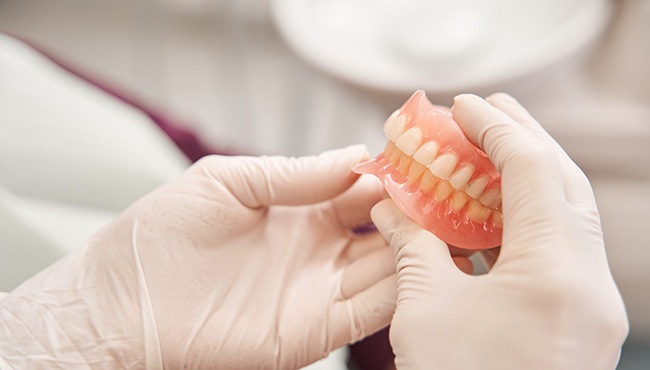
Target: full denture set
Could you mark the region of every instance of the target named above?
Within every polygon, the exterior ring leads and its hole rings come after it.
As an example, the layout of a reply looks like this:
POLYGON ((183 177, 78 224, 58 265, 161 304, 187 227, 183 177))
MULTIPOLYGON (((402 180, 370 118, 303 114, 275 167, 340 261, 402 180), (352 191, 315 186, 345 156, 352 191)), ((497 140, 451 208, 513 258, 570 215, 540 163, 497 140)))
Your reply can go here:
POLYGON ((431 104, 422 91, 418 91, 399 109, 388 118, 384 126, 384 131, 389 141, 383 153, 373 160, 355 167, 356 172, 374 174, 381 180, 389 195, 404 212, 421 225, 431 231, 447 243, 461 248, 476 249, 491 248, 501 244, 502 222, 500 176, 484 152, 469 142, 453 119, 449 109, 431 104))

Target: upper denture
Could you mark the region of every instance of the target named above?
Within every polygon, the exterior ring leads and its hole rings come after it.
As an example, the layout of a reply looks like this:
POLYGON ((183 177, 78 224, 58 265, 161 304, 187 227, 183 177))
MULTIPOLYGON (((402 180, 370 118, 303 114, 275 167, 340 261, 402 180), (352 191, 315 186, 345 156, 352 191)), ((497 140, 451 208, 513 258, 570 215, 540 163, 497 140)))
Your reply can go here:
MULTIPOLYGON (((466 139, 455 124, 447 110, 432 106, 430 110, 415 110, 420 117, 408 117, 406 113, 408 109, 397 109, 385 122, 384 131, 389 141, 384 154, 387 158, 391 162, 413 182, 418 182, 423 191, 436 192, 436 199, 441 200, 447 199, 451 195, 453 211, 457 211, 465 205, 468 199, 477 200, 471 205, 475 214, 480 206, 496 209, 500 204, 500 191, 497 186, 492 186, 486 191, 487 186, 498 181, 498 174, 477 173, 477 167, 484 167, 489 160, 466 139), (431 127, 426 120, 426 114, 444 116, 450 127, 441 128, 431 127), (457 144, 452 148, 448 147, 451 140, 457 142, 460 134, 463 144, 460 148, 457 144), (445 152, 440 153, 443 147, 445 152)), ((417 101, 412 104, 423 104, 417 101)))
POLYGON ((446 108, 432 105, 421 92, 416 92, 402 107, 391 114, 384 124, 384 131, 388 141, 383 154, 372 161, 357 166, 354 170, 360 173, 372 173, 379 177, 390 196, 401 209, 422 226, 433 232, 446 242, 463 248, 478 249, 494 247, 500 244, 503 221, 501 205, 500 175, 485 153, 470 143, 454 120, 450 110, 446 108))

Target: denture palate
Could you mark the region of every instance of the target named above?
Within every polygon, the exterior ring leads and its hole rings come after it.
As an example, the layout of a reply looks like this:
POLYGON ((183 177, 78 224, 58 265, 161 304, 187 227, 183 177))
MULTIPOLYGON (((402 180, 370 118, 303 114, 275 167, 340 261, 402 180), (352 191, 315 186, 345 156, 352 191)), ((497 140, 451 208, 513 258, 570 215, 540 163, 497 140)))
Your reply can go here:
POLYGON ((459 163, 459 158, 453 151, 449 150, 442 152, 439 144, 434 140, 428 140, 418 126, 407 127, 408 119, 397 110, 386 120, 384 131, 389 141, 384 151, 384 156, 414 183, 418 184, 421 191, 433 195, 436 201, 441 202, 447 201, 453 212, 459 212, 466 207, 469 219, 480 224, 484 223, 489 220, 494 227, 502 227, 501 198, 500 188, 492 188, 485 190, 491 179, 487 174, 476 174, 476 167, 469 162, 459 163))

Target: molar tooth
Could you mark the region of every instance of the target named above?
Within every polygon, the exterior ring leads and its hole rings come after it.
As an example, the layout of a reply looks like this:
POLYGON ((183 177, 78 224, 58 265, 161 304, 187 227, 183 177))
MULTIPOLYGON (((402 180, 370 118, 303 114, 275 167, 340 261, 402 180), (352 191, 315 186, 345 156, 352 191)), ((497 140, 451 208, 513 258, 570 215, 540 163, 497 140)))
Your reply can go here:
POLYGON ((471 164, 466 164, 456 171, 450 176, 449 181, 453 187, 457 190, 462 190, 464 188, 474 172, 475 167, 471 164))
POLYGON ((412 127, 405 132, 400 136, 396 142, 396 146, 404 153, 410 156, 412 156, 420 146, 422 143, 422 132, 420 128, 416 127, 412 127))
POLYGON ((478 199, 487 185, 490 179, 488 175, 482 175, 475 179, 470 182, 467 186, 464 191, 471 197, 475 199, 478 199))
POLYGON ((433 174, 442 179, 448 179, 455 167, 458 161, 458 159, 454 154, 448 153, 440 156, 431 163, 429 167, 430 170, 433 174))
POLYGON ((440 202, 441 202, 448 198, 449 196, 454 190, 450 183, 445 180, 441 180, 438 184, 436 188, 436 200, 440 202))
POLYGON ((384 124, 383 130, 386 135, 388 137, 388 133, 392 131, 395 124, 395 120, 400 113, 400 109, 398 109, 391 113, 391 114, 386 120, 384 124))
POLYGON ((402 154, 400 150, 398 148, 394 148, 389 159, 389 162, 395 165, 397 165, 399 162, 400 158, 402 154))
POLYGON ((452 193, 451 200, 451 209, 455 212, 457 212, 461 210, 469 200, 470 199, 468 195, 464 192, 462 191, 455 191, 452 193))
POLYGON ((501 194, 499 188, 493 188, 484 192, 479 199, 480 203, 486 206, 494 209, 497 208, 501 201, 501 194))
POLYGON ((401 172, 406 173, 408 172, 410 164, 413 162, 412 157, 406 153, 403 153, 399 161, 399 165, 398 167, 401 172))
POLYGON ((425 143, 417 150, 413 156, 414 160, 425 166, 428 166, 435 159, 439 149, 439 144, 434 141, 430 141, 425 143))
POLYGON ((429 171, 425 171, 420 181, 420 189, 425 192, 431 192, 436 184, 441 180, 438 178, 429 171))
POLYGON ((426 166, 414 160, 411 164, 411 166, 408 173, 408 177, 413 181, 417 181, 424 173, 427 169, 426 166))
POLYGON ((401 114, 399 110, 396 110, 387 120, 384 125, 384 131, 389 140, 395 142, 404 131, 406 123, 406 117, 401 114))
POLYGON ((388 141, 384 150, 384 157, 388 159, 390 158, 392 153, 395 148, 395 144, 392 141, 388 141))
POLYGON ((477 223, 483 223, 487 220, 493 210, 484 206, 479 201, 474 199, 470 199, 468 203, 468 215, 471 220, 477 223))
POLYGON ((489 219, 493 227, 498 228, 502 228, 503 226, 503 218, 502 213, 497 210, 494 210, 491 215, 489 219))

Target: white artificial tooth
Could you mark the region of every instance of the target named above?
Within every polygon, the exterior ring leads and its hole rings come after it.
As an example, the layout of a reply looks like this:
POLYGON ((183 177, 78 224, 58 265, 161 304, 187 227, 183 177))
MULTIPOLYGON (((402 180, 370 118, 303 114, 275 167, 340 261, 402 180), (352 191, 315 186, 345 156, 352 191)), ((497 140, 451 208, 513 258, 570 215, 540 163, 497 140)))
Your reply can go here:
POLYGON ((435 196, 437 201, 441 202, 447 199, 454 191, 454 190, 448 182, 448 181, 443 180, 438 183, 438 184, 436 188, 435 196))
POLYGON ((496 208, 501 202, 501 194, 500 189, 496 188, 492 188, 484 192, 479 199, 479 202, 484 205, 491 208, 496 208))
POLYGON ((396 142, 396 146, 406 155, 412 156, 422 143, 422 132, 420 128, 416 127, 412 127, 405 132, 400 136, 396 142))
POLYGON ((467 184, 474 172, 475 168, 472 164, 466 164, 456 171, 450 176, 449 181, 453 187, 457 190, 462 190, 467 184))
POLYGON ((465 191, 471 198, 478 199, 487 185, 490 179, 487 175, 482 175, 475 179, 470 182, 465 189, 465 191))
POLYGON ((414 181, 418 181, 423 174, 424 174, 427 169, 426 166, 423 165, 416 161, 412 161, 409 168, 408 175, 409 178, 414 181))
POLYGON ((483 223, 487 220, 493 210, 484 206, 478 201, 474 199, 470 199, 468 203, 467 213, 470 219, 475 222, 479 223, 483 223))
POLYGON ((442 179, 448 179, 451 174, 456 166, 458 159, 454 154, 448 153, 442 155, 437 158, 430 164, 429 169, 434 175, 442 179))
POLYGON ((503 226, 503 218, 502 213, 497 210, 494 210, 490 216, 490 220, 494 228, 502 228, 503 226))
POLYGON ((388 132, 392 130, 395 123, 395 118, 399 115, 400 111, 399 109, 393 112, 386 120, 384 124, 384 128, 383 129, 385 134, 388 135, 388 132))
POLYGON ((451 196, 451 209, 455 212, 457 212, 461 210, 466 204, 470 199, 470 198, 465 192, 461 191, 454 191, 451 196))
POLYGON ((439 149, 439 144, 434 141, 429 141, 424 144, 417 150, 413 156, 414 160, 415 160, 421 164, 428 166, 435 159, 439 149))
POLYGON ((406 123, 406 117, 401 114, 399 110, 397 110, 388 118, 384 126, 384 131, 388 139, 394 142, 398 139, 405 129, 406 123))
POLYGON ((435 186, 440 180, 440 179, 436 177, 429 171, 424 171, 424 172, 421 177, 420 182, 420 189, 425 192, 431 192, 433 191, 435 186))

